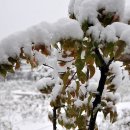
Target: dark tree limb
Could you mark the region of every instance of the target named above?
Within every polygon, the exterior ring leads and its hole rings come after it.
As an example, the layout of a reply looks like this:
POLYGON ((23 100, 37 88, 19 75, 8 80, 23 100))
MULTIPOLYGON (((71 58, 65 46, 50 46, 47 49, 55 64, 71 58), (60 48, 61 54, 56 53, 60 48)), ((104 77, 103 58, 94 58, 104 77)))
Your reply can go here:
POLYGON ((100 76, 99 84, 97 90, 98 94, 97 94, 93 103, 93 106, 90 119, 89 126, 88 130, 94 130, 97 116, 99 110, 98 109, 98 105, 100 105, 101 101, 101 99, 104 88, 107 76, 107 74, 109 70, 109 66, 113 60, 115 58, 113 58, 107 63, 105 62, 99 50, 98 49, 97 47, 95 50, 95 52, 99 59, 102 65, 103 66, 98 67, 100 68, 101 78, 100 76))
POLYGON ((62 108, 60 107, 65 107, 65 105, 60 105, 62 106, 54 107, 53 108, 53 130, 56 130, 57 128, 57 121, 56 123, 57 117, 57 109, 62 108))
POLYGON ((54 107, 53 110, 53 130, 56 130, 57 126, 56 128, 56 113, 57 107, 54 107))
POLYGON ((70 80, 68 82, 66 86, 66 88, 67 88, 73 79, 74 77, 77 73, 76 71, 72 76, 70 80))
POLYGON ((96 49, 94 50, 96 55, 97 55, 103 67, 104 64, 105 66, 106 64, 98 48, 94 48, 96 49))

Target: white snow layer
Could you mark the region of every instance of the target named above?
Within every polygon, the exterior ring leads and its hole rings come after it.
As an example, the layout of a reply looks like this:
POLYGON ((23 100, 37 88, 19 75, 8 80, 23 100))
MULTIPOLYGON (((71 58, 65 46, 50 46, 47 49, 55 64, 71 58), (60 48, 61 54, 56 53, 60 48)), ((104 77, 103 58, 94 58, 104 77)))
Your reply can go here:
MULTIPOLYGON (((1 41, 0 42, 0 62, 1 64, 5 63, 9 63, 8 60, 9 57, 18 58, 21 51, 21 48, 23 48, 25 54, 26 54, 30 57, 32 57, 33 53, 32 52, 32 43, 37 44, 44 45, 49 49, 50 45, 58 42, 62 40, 63 39, 70 39, 79 40, 83 38, 83 32, 80 26, 80 24, 84 22, 85 21, 89 21, 89 22, 94 24, 95 25, 91 26, 87 32, 89 34, 91 34, 96 41, 114 42, 118 40, 120 36, 121 37, 120 39, 125 41, 126 42, 128 46, 126 50, 127 53, 129 53, 128 49, 130 48, 130 39, 129 37, 130 25, 124 24, 126 23, 116 22, 114 23, 105 27, 102 26, 99 21, 97 17, 99 14, 98 10, 101 9, 105 9, 105 12, 112 12, 119 16, 121 21, 122 21, 126 22, 126 18, 127 20, 129 15, 130 16, 128 12, 130 12, 128 6, 125 2, 124 0, 92 0, 70 0, 69 8, 69 12, 70 14, 74 14, 75 16, 78 21, 71 19, 65 18, 61 19, 55 23, 51 24, 50 23, 42 22, 39 24, 31 27, 26 30, 13 34, 9 36, 1 41), (127 11, 127 19, 125 15, 127 11)), ((39 63, 41 59, 41 58, 40 54, 37 54, 37 59, 39 63)))
POLYGON ((109 43, 112 42, 114 43, 115 42, 119 40, 121 40, 125 42, 126 44, 127 45, 124 53, 130 53, 130 36, 129 38, 130 30, 130 25, 123 23, 119 22, 116 22, 112 23, 112 24, 105 27, 104 28, 101 24, 97 24, 93 26, 92 26, 88 29, 87 34, 92 36, 95 41, 100 43, 105 42, 109 43))
POLYGON ((112 12, 117 14, 115 15, 117 15, 121 18, 123 17, 125 4, 125 0, 97 0, 70 0, 69 9, 69 14, 74 14, 76 18, 77 19, 79 19, 77 20, 81 22, 79 23, 83 23, 85 21, 89 21, 87 22, 92 23, 94 24, 98 22, 97 15, 98 17, 98 10, 101 9, 105 9, 105 12, 112 12))
POLYGON ((122 15, 121 21, 125 22, 126 23, 130 22, 130 1, 129 0, 125 0, 125 8, 123 16, 122 15))
POLYGON ((120 87, 122 84, 122 79, 123 75, 121 65, 123 64, 119 62, 112 62, 112 63, 109 67, 109 68, 111 72, 112 73, 116 76, 115 77, 112 81, 112 85, 113 83, 116 87, 120 87))
POLYGON ((128 0, 106 0, 70 0, 69 9, 68 8, 69 14, 74 15, 79 22, 81 24, 82 24, 86 21, 93 24, 93 26, 89 27, 88 31, 87 29, 87 34, 92 36, 95 41, 98 42, 116 42, 117 40, 121 40, 125 41, 127 45, 126 50, 125 48, 126 53, 130 53, 129 48, 130 50, 130 40, 129 36, 130 32, 130 25, 126 24, 124 24, 127 23, 130 21, 130 5, 128 0), (119 20, 122 21, 120 22, 115 22, 105 27, 102 26, 97 17, 98 17, 99 13, 99 12, 97 11, 101 9, 104 9, 105 12, 104 13, 110 12, 115 13, 116 16, 119 16, 119 20), (126 22, 124 23, 122 23, 122 22, 126 22))
POLYGON ((37 25, 31 27, 24 31, 19 32, 11 35, 1 41, 0 42, 0 63, 8 63, 8 59, 9 57, 13 57, 14 58, 19 57, 20 51, 21 53, 21 48, 23 48, 25 54, 26 54, 31 57, 32 57, 32 51, 31 53, 32 47, 32 43, 37 44, 44 45, 48 47, 52 44, 58 42, 63 39, 71 39, 78 40, 82 39, 83 35, 83 33, 80 27, 80 24, 75 20, 70 19, 66 18, 66 19, 64 18, 53 24, 48 24, 50 23, 43 22, 37 25))

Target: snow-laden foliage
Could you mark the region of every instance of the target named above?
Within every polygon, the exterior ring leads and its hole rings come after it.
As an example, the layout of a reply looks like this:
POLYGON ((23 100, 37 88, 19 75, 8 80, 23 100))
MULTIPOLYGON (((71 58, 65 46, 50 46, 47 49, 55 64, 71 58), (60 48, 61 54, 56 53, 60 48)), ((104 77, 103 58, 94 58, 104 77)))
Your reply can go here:
POLYGON ((121 82, 124 78, 122 73, 123 67, 130 72, 130 40, 129 36, 130 32, 130 27, 129 23, 130 17, 129 12, 124 0, 70 0, 69 9, 69 18, 59 20, 58 22, 51 24, 43 22, 27 29, 27 30, 13 34, 4 39, 0 43, 0 73, 4 76, 6 76, 7 72, 14 72, 14 70, 20 67, 20 60, 24 59, 34 67, 38 65, 43 65, 47 67, 43 76, 35 86, 43 93, 51 94, 51 101, 50 103, 52 107, 57 110, 57 116, 53 117, 53 121, 57 117, 59 124, 68 129, 74 128, 75 129, 92 130, 97 129, 96 120, 98 112, 101 111, 106 119, 109 114, 110 116, 110 122, 115 122, 117 118, 117 114, 115 105, 118 100, 118 96, 116 93, 116 89, 121 86, 121 82), (94 78, 97 71, 100 73, 98 80, 94 78), (124 62, 119 64, 120 61, 124 62))

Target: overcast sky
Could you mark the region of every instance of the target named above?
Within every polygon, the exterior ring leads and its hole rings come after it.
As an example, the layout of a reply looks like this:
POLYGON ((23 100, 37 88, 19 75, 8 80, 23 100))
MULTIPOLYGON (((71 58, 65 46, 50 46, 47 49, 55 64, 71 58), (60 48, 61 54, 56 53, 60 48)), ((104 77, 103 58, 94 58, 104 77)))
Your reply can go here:
POLYGON ((53 22, 54 22, 63 17, 67 17, 69 0, 0 0, 0 39, 1 39, 14 32, 19 31, 25 29, 30 26, 38 23, 42 21, 53 22))

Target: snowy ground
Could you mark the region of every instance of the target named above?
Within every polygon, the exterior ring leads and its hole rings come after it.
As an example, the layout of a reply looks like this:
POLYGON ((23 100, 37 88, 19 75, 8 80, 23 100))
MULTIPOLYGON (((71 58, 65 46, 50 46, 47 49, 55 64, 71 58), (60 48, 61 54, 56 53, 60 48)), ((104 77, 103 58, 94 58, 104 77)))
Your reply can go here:
MULTIPOLYGON (((52 123, 49 121, 48 116, 48 110, 52 110, 49 107, 49 102, 47 98, 46 99, 44 95, 42 95, 38 92, 32 87, 33 82, 31 81, 21 80, 23 81, 12 81, 0 82, 0 130, 52 130, 52 123)), ((122 99, 123 102, 119 102, 117 105, 117 110, 119 114, 118 121, 112 125, 111 125, 109 121, 104 121, 102 117, 103 117, 101 113, 98 116, 98 118, 99 130, 114 130, 112 129, 121 130, 129 130, 130 128, 130 102, 129 98, 126 101, 126 96, 129 97, 129 95, 128 95, 124 94, 125 95, 122 99)), ((128 94, 128 93, 129 88, 126 93, 128 94)), ((60 128, 59 130, 64 130, 60 128)))
POLYGON ((11 128, 11 130, 42 130, 40 129, 48 130, 52 130, 52 126, 51 122, 49 122, 47 114, 48 112, 48 108, 49 104, 48 100, 45 100, 45 96, 39 93, 33 88, 32 87, 32 82, 23 80, 24 81, 15 81, 1 82, 0 85, 0 130, 9 130, 7 129, 11 128))

